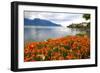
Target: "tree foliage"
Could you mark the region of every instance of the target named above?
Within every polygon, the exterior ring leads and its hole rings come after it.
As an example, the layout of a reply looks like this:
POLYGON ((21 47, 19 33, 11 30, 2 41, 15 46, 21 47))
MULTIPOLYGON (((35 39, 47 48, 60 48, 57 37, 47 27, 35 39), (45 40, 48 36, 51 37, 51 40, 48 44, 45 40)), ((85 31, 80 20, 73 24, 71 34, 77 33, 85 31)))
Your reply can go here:
POLYGON ((90 14, 83 14, 83 18, 87 20, 91 19, 90 18, 90 14))

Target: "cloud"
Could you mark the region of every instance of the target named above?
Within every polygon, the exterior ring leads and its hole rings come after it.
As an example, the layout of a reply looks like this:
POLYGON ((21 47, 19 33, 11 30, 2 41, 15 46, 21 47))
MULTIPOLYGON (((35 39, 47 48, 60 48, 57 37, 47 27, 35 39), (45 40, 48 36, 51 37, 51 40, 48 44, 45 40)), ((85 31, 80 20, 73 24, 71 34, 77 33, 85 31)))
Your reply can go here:
POLYGON ((32 11, 31 12, 29 11, 25 11, 24 13, 24 17, 30 19, 39 18, 49 20, 58 24, 61 24, 62 26, 66 26, 72 23, 77 23, 75 22, 79 23, 77 22, 83 22, 84 20, 82 17, 83 14, 69 13, 60 13, 46 12, 38 12, 34 11, 36 12, 32 11))

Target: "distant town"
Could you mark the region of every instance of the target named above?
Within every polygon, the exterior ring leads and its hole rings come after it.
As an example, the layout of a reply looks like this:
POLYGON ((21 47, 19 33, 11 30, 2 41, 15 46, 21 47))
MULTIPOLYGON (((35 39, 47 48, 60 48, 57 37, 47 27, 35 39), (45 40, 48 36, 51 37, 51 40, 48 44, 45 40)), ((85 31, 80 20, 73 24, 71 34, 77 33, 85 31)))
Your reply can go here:
POLYGON ((81 23, 73 23, 66 27, 71 28, 90 28, 90 22, 83 22, 81 23))

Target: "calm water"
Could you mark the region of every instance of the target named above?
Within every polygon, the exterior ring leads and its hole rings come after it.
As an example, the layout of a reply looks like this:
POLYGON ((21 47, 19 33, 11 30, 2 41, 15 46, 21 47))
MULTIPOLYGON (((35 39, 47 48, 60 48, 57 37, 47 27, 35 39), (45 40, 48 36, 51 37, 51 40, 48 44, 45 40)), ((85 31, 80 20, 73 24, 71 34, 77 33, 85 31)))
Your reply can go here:
POLYGON ((39 27, 33 26, 25 26, 24 29, 24 38, 25 42, 34 41, 41 41, 46 40, 52 38, 58 38, 63 37, 69 35, 76 35, 77 33, 84 32, 88 33, 87 30, 81 29, 75 29, 64 27, 41 27, 37 26, 39 27))

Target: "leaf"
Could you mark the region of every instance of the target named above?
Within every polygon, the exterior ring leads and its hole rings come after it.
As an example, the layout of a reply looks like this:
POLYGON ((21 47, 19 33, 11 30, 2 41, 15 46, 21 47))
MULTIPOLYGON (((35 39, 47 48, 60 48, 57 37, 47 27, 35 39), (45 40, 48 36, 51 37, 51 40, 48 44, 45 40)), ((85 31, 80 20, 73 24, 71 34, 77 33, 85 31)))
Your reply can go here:
POLYGON ((64 52, 62 53, 64 58, 68 55, 66 52, 64 52))
POLYGON ((26 53, 28 54, 24 54, 24 57, 30 57, 31 55, 31 53, 26 53))
POLYGON ((34 57, 36 58, 33 58, 33 60, 40 61, 42 61, 42 58, 38 57, 34 57))
POLYGON ((71 40, 69 43, 70 46, 75 42, 71 40))
POLYGON ((63 46, 64 48, 70 50, 70 46, 63 46))
POLYGON ((37 47, 39 49, 41 49, 47 45, 43 44, 38 44, 37 47))
POLYGON ((81 48, 81 46, 78 46, 77 49, 80 50, 81 48))
POLYGON ((53 48, 53 52, 58 52, 60 50, 57 48, 53 48))
POLYGON ((48 56, 51 57, 51 53, 53 52, 49 51, 48 52, 48 56))
POLYGON ((49 56, 45 56, 45 60, 49 60, 49 56))

